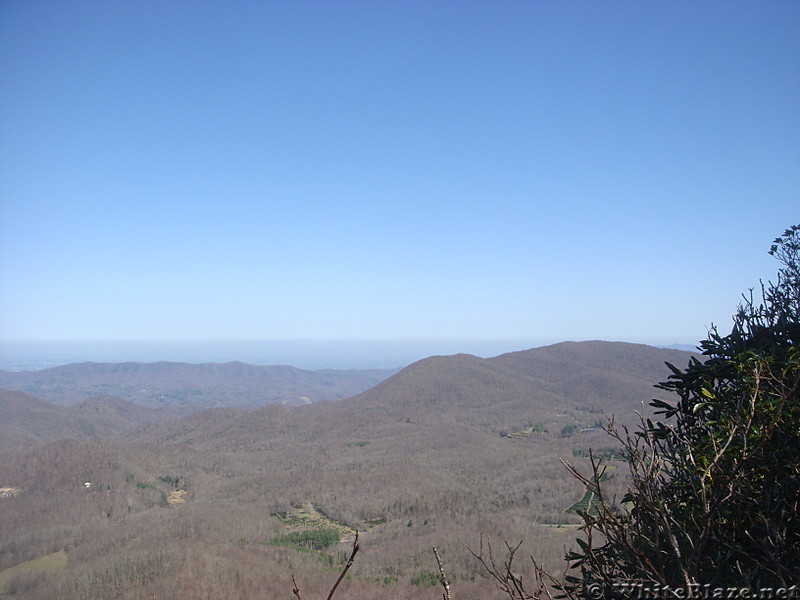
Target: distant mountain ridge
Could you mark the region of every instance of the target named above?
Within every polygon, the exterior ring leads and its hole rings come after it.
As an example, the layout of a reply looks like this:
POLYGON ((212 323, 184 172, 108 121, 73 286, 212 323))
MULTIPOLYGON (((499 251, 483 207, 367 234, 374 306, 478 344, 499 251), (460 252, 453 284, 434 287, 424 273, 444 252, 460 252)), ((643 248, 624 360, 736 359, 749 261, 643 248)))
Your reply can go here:
POLYGON ((397 371, 396 369, 310 371, 284 365, 272 366, 258 366, 239 362, 194 364, 162 361, 153 363, 75 363, 36 371, 0 372, 0 389, 24 392, 60 405, 74 405, 93 397, 110 395, 133 403, 148 406, 196 405, 205 407, 228 406, 300 405, 349 397, 368 389, 397 371))
POLYGON ((521 431, 537 425, 554 433, 565 427, 586 427, 604 419, 603 413, 614 414, 630 424, 638 409, 657 393, 653 385, 669 376, 665 361, 684 367, 692 353, 631 343, 599 342, 568 342, 486 358, 465 354, 427 357, 370 386, 369 372, 359 372, 355 383, 345 378, 345 384, 369 388, 334 403, 316 402, 309 406, 291 408, 301 402, 263 402, 264 393, 273 394, 279 385, 295 394, 307 393, 311 384, 328 393, 327 400, 346 387, 332 378, 345 374, 352 378, 356 373, 331 371, 310 372, 285 366, 261 367, 239 363, 210 364, 162 363, 93 363, 75 364, 27 374, 30 379, 14 382, 28 389, 42 389, 61 399, 61 407, 44 395, 0 390, 0 432, 10 440, 31 443, 67 438, 102 438, 117 434, 146 443, 180 443, 215 451, 222 447, 259 448, 268 438, 270 445, 293 453, 299 439, 324 441, 359 436, 366 438, 413 434, 412 446, 422 444, 440 428, 458 427, 464 436, 467 428, 494 435, 521 431), (86 400, 64 407, 64 398, 70 399, 81 393, 86 400), (139 401, 119 398, 127 390, 140 394, 139 401), (262 406, 254 396, 262 387, 262 406), (118 397, 103 393, 113 386, 118 397), (152 401, 154 394, 171 395, 152 401), (245 405, 259 410, 240 410, 245 405), (195 402, 179 402, 186 397, 195 402))
POLYGON ((413 364, 358 395, 332 403, 315 404, 296 410, 282 410, 269 406, 247 414, 224 408, 211 417, 201 411, 179 422, 157 426, 148 432, 151 442, 182 443, 213 450, 231 444, 241 447, 259 447, 265 438, 278 445, 282 439, 290 452, 299 439, 323 441, 341 436, 384 436, 386 430, 408 433, 413 429, 421 437, 407 443, 420 445, 438 427, 468 427, 496 433, 517 431, 540 424, 553 433, 565 426, 587 426, 604 419, 604 413, 620 415, 622 422, 632 423, 639 408, 657 394, 653 386, 670 375, 665 361, 684 367, 692 355, 688 352, 620 342, 568 342, 486 358, 465 354, 429 357, 413 364))
POLYGON ((689 352, 621 342, 584 341, 562 343, 484 358, 467 355, 432 357, 417 362, 347 402, 373 404, 396 407, 413 403, 424 403, 426 398, 436 398, 439 404, 450 399, 452 408, 459 411, 480 410, 488 404, 496 408, 504 403, 521 410, 537 404, 550 412, 557 408, 559 413, 568 409, 587 412, 618 411, 630 412, 632 402, 647 401, 654 392, 653 386, 668 377, 667 361, 683 367, 693 354, 689 352))
POLYGON ((536 506, 536 518, 548 523, 563 517, 563 509, 579 499, 582 492, 566 475, 560 460, 577 461, 590 448, 603 452, 616 445, 600 427, 606 421, 605 414, 614 415, 618 423, 633 427, 638 421, 636 411, 650 412, 649 400, 662 395, 652 386, 670 375, 666 362, 685 367, 693 354, 643 345, 602 342, 569 342, 487 358, 463 354, 430 357, 415 363, 363 393, 347 399, 298 407, 267 406, 251 411, 223 408, 198 412, 178 420, 141 428, 122 438, 129 444, 150 448, 189 448, 199 453, 240 457, 258 470, 248 481, 264 480, 259 489, 290 490, 295 503, 308 499, 338 520, 349 522, 384 514, 410 524, 451 509, 456 514, 488 514, 500 508, 536 506), (426 517, 407 512, 403 506, 420 506, 426 517))

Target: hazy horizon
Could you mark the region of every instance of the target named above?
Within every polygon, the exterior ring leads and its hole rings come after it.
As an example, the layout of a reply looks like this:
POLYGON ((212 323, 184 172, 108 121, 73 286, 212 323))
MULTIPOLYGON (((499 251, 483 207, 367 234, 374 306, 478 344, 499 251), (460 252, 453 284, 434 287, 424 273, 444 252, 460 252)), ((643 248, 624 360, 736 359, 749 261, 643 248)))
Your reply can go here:
MULTIPOLYGON (((353 369, 400 368, 429 356, 465 353, 487 358, 501 354, 572 340, 519 339, 447 340, 263 340, 145 341, 141 340, 93 341, 0 341, 0 370, 34 370, 78 362, 160 362, 217 363, 238 361, 260 365, 289 365, 304 369, 353 369)), ((657 346, 693 349, 696 343, 663 340, 630 342, 657 346)))

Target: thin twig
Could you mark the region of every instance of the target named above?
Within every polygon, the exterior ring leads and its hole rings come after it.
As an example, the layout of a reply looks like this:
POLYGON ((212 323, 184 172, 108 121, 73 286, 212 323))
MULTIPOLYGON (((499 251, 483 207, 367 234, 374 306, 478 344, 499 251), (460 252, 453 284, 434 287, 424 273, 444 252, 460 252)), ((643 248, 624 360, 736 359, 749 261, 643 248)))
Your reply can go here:
POLYGON ((298 600, 302 600, 299 589, 296 582, 294 575, 292 574, 293 589, 292 591, 298 600))
POLYGON ((532 587, 528 589, 521 576, 514 574, 513 567, 516 554, 522 545, 522 541, 515 546, 510 545, 506 540, 506 556, 500 566, 495 559, 490 539, 488 535, 486 540, 487 554, 484 553, 484 534, 481 534, 479 552, 477 553, 467 546, 467 550, 473 557, 477 559, 488 575, 495 580, 495 585, 511 600, 541 600, 545 597, 552 600, 552 596, 548 586, 552 584, 554 588, 565 592, 567 598, 573 598, 569 591, 563 588, 563 584, 538 565, 533 557, 530 557, 534 570, 532 587))

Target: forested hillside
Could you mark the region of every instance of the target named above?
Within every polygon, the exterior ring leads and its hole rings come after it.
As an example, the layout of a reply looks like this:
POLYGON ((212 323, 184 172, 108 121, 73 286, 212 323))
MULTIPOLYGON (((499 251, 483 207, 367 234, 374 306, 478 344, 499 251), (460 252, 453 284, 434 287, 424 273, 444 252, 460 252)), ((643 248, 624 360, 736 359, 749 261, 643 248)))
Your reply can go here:
POLYGON ((309 371, 289 366, 258 366, 239 362, 194 364, 162 361, 153 363, 77 363, 35 371, 0 371, 0 389, 22 391, 61 405, 74 405, 93 397, 109 395, 138 404, 157 407, 194 405, 199 407, 228 406, 300 405, 315 402, 346 398, 368 389, 396 372, 396 369, 332 370, 309 371))
POLYGON ((91 398, 77 405, 68 407, 60 406, 25 393, 0 389, 0 448, 57 441, 63 439, 98 439, 121 436, 145 425, 169 422, 197 411, 198 406, 153 408, 138 405, 110 396, 91 398))
POLYGON ((607 456, 610 487, 621 491, 625 472, 605 434, 597 430, 604 409, 628 420, 656 392, 651 385, 666 375, 665 361, 687 364, 690 353, 629 344, 584 342, 562 344, 484 359, 467 355, 432 357, 412 365, 369 390, 352 398, 298 407, 268 406, 258 409, 214 408, 168 422, 118 426, 129 405, 107 401, 66 408, 14 393, 3 397, 13 411, 17 443, 0 450, 0 487, 9 490, 0 502, 0 583, 6 598, 184 599, 289 598, 293 574, 307 598, 324 596, 349 551, 355 529, 360 531, 361 553, 345 584, 349 598, 438 598, 432 547, 437 544, 460 599, 486 599, 494 588, 465 546, 479 547, 482 533, 491 533, 494 541, 528 539, 528 548, 554 569, 561 565, 564 550, 575 536, 576 517, 566 510, 583 497, 583 489, 564 469, 561 458, 584 466, 589 446, 607 456), (54 440, 58 422, 67 439, 54 440))

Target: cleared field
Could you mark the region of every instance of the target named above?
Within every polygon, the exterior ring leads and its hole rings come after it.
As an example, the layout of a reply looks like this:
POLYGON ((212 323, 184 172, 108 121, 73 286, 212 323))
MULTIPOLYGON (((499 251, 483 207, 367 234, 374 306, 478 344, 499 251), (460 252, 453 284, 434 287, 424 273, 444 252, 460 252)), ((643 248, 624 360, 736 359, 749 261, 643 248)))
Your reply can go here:
POLYGON ((345 535, 355 533, 354 529, 336 521, 323 514, 319 509, 309 502, 289 513, 274 513, 272 516, 276 517, 289 528, 304 528, 327 529, 334 529, 345 535))
POLYGON ((49 555, 21 563, 0 572, 0 594, 3 594, 3 588, 17 575, 27 571, 47 571, 62 570, 66 568, 67 564, 67 556, 65 551, 60 551, 49 555))

